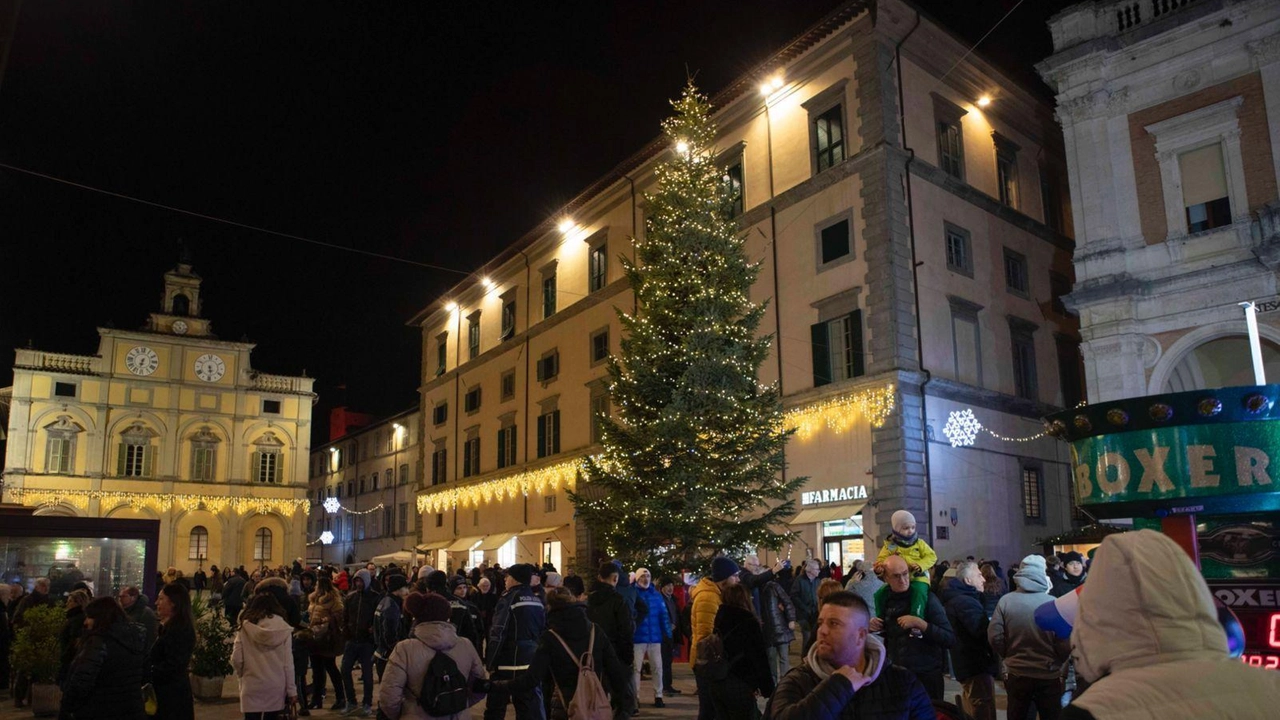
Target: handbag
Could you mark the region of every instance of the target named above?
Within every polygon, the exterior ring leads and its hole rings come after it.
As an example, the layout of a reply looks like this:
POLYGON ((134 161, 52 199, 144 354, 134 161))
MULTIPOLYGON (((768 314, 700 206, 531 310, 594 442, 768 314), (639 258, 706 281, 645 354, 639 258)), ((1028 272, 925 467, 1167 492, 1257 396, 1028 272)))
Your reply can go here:
POLYGON ((141 690, 145 714, 150 717, 156 715, 158 711, 158 698, 152 683, 149 682, 142 685, 141 690))

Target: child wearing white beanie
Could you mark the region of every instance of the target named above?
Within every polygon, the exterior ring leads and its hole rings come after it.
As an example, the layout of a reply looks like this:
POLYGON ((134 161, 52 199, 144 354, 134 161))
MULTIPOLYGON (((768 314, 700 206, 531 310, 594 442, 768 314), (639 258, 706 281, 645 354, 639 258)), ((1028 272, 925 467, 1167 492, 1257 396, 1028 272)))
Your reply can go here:
MULTIPOLYGON (((892 530, 888 535, 878 555, 874 568, 877 576, 884 576, 884 562, 892 555, 901 556, 907 563, 913 574, 910 586, 911 600, 911 615, 923 618, 927 602, 930 584, 928 574, 937 561, 936 553, 916 532, 916 521, 913 515, 904 509, 893 513, 891 521, 892 530)), ((887 584, 875 592, 875 615, 882 618, 885 606, 884 598, 890 588, 887 584)))

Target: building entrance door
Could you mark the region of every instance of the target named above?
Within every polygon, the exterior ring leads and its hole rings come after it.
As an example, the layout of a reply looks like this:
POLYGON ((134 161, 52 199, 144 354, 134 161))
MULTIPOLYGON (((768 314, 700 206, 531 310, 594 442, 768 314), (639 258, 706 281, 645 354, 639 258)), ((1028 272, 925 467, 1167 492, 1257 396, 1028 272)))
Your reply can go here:
POLYGON ((829 563, 833 562, 846 571, 854 560, 866 560, 861 514, 848 519, 823 522, 822 527, 824 562, 829 563))

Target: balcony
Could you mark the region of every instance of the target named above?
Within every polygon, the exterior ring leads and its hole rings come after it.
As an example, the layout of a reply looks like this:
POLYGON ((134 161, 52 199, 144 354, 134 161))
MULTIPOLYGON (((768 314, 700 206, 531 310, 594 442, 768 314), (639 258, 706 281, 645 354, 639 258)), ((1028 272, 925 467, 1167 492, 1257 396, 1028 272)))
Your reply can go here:
POLYGON ((97 356, 85 356, 48 352, 26 349, 16 350, 15 368, 56 372, 83 375, 96 375, 102 373, 102 359, 97 356))
POLYGON ((297 394, 308 395, 312 394, 313 378, 274 375, 256 372, 251 374, 251 389, 274 393, 297 394))
POLYGON ((1049 21, 1056 53, 1092 40, 1103 38, 1118 38, 1141 28, 1149 27, 1192 6, 1202 7, 1204 12, 1194 14, 1199 16, 1221 8, 1223 4, 1222 0, 1118 0, 1102 1, 1096 0, 1090 3, 1082 3, 1068 8, 1049 21))

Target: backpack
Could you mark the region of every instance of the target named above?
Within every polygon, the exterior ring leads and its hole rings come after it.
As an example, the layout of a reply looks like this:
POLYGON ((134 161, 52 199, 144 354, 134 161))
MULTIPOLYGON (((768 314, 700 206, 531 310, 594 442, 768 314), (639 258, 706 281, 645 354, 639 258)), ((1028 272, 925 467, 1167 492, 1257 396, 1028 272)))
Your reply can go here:
POLYGON ((464 711, 468 708, 469 693, 468 688, 468 678, 464 676, 454 660, 442 651, 435 651, 429 664, 418 694, 418 705, 431 717, 451 716, 464 711))
POLYGON ((567 712, 568 720, 612 720, 613 714, 609 699, 594 669, 594 640, 596 628, 593 623, 587 651, 578 659, 560 635, 553 630, 548 630, 560 643, 568 655, 573 659, 579 670, 576 690, 572 699, 567 702, 557 683, 556 689, 567 712))
POLYGON ((728 676, 730 663, 725 656, 725 651, 722 637, 714 631, 698 641, 696 645, 696 651, 695 674, 709 680, 723 680, 728 676))

